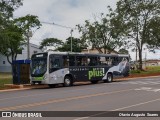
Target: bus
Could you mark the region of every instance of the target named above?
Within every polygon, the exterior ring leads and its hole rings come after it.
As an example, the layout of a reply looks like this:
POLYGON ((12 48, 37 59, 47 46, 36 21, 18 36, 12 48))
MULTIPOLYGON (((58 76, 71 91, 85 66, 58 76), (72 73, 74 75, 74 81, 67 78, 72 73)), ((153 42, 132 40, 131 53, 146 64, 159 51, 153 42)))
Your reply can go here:
POLYGON ((129 75, 129 55, 111 54, 96 54, 82 53, 78 53, 60 52, 48 51, 48 52, 33 54, 31 58, 31 84, 48 84, 49 87, 55 87, 56 84, 62 84, 67 87, 72 86, 74 82, 87 81, 89 81, 94 84, 98 83, 98 81, 108 82, 108 83, 112 82, 114 78, 119 77, 125 77, 129 75))

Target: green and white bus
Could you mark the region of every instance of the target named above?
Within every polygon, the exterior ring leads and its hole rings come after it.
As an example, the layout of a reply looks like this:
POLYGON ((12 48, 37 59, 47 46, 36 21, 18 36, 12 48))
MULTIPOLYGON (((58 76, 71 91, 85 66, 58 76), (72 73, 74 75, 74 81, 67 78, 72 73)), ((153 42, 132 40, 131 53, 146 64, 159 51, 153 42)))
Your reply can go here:
POLYGON ((31 62, 31 83, 34 84, 47 84, 50 86, 48 87, 53 87, 57 84, 62 84, 65 86, 69 86, 73 85, 74 82, 85 81, 89 81, 94 84, 101 80, 105 82, 112 82, 114 77, 124 77, 129 75, 129 68, 130 70, 129 63, 129 55, 109 54, 99 54, 79 53, 59 52, 50 51, 48 52, 40 53, 32 55, 31 62))

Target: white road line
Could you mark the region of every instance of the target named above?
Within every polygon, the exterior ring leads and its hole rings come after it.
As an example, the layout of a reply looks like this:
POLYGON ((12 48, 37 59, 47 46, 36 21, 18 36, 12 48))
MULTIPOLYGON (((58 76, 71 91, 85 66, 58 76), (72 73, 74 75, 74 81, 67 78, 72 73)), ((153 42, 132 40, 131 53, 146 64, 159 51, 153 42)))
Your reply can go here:
POLYGON ((149 84, 149 83, 141 81, 137 81, 138 84, 149 84))
MULTIPOLYGON (((155 102, 158 101, 160 101, 160 98, 157 99, 148 101, 139 103, 138 104, 134 104, 129 106, 119 108, 111 110, 108 111, 117 111, 126 109, 139 106, 142 105, 155 102)), ((96 117, 94 116, 101 115, 106 113, 108 112, 103 112, 101 113, 95 114, 88 116, 74 119, 72 120, 78 120, 87 119, 91 117, 96 117)))
POLYGON ((160 84, 160 82, 148 81, 149 84, 160 84))
POLYGON ((142 85, 146 84, 155 85, 159 85, 160 84, 159 80, 158 82, 156 81, 144 81, 146 82, 142 81, 133 81, 135 82, 131 82, 119 83, 122 84, 135 84, 142 85))

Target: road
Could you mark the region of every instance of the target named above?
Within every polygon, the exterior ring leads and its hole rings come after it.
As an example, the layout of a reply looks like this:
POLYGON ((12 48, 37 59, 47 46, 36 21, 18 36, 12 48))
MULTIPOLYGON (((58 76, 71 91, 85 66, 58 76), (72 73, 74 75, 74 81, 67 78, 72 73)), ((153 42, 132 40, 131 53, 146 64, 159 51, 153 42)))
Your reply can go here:
MULTIPOLYGON (((142 78, 130 80, 126 80, 118 82, 106 83, 90 84, 80 85, 76 85, 72 87, 64 87, 48 88, 34 89, 17 91, 5 92, 0 92, 0 111, 81 111, 85 111, 87 115, 84 117, 78 116, 63 118, 66 120, 83 120, 81 119, 88 120, 93 119, 97 120, 97 116, 102 116, 108 111, 160 111, 160 77, 151 77, 147 78, 142 78), (87 111, 97 111, 97 115, 95 112, 86 112, 87 111)), ((128 120, 127 116, 121 120, 128 120)), ((98 119, 106 119, 102 117, 98 119)), ((55 119, 60 119, 59 116, 55 119)), ((115 118, 120 120, 122 118, 115 118)), ((131 120, 136 118, 130 118, 131 120)), ((147 119, 145 118, 139 118, 142 119, 147 119)), ((114 118, 109 118, 114 120, 114 118)), ((156 120, 160 118, 155 118, 156 120)))

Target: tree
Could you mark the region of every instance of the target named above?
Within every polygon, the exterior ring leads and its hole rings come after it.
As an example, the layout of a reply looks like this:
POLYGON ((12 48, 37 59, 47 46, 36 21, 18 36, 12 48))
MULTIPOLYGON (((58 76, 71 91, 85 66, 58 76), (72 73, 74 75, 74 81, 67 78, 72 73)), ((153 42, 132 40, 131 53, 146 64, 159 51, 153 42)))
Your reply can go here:
POLYGON ((35 27, 39 28, 40 24, 40 23, 36 16, 29 16, 27 15, 26 17, 22 17, 14 20, 10 20, 6 26, 5 24, 5 29, 3 29, 1 33, 0 38, 3 44, 0 45, 0 53, 6 56, 9 63, 12 64, 12 63, 15 59, 16 61, 17 55, 21 50, 22 52, 22 44, 23 46, 26 42, 27 32, 31 30, 31 29, 35 27), (9 59, 11 56, 11 60, 9 59))
POLYGON ((22 4, 22 0, 1 0, 0 3, 0 38, 1 42, 0 47, 0 52, 1 54, 6 56, 9 63, 12 64, 12 61, 17 59, 16 58, 18 53, 21 49, 20 45, 24 42, 22 30, 17 27, 14 23, 14 20, 12 18, 14 10, 15 10, 21 6, 22 4), (11 61, 9 58, 11 55, 11 61))
POLYGON ((31 32, 33 32, 41 27, 41 24, 37 16, 31 15, 27 14, 29 15, 23 16, 25 17, 20 17, 16 19, 15 18, 15 23, 16 23, 18 27, 22 29, 25 36, 28 37, 28 33, 31 32))
MULTIPOLYGON (((147 43, 152 40, 152 41, 156 41, 155 37, 150 34, 150 36, 148 36, 150 29, 148 29, 151 22, 154 18, 160 16, 160 4, 159 0, 138 0, 140 1, 134 0, 119 0, 121 1, 117 2, 117 8, 116 10, 118 14, 118 16, 122 18, 124 22, 127 27, 125 31, 126 31, 126 35, 127 41, 126 40, 127 46, 134 47, 135 47, 138 49, 139 59, 139 69, 142 70, 142 50, 144 45, 146 44, 149 46, 151 46, 147 43)), ((154 26, 158 25, 157 22, 154 26)))
POLYGON ((1 42, 2 44, 0 46, 0 53, 5 56, 6 56, 9 63, 12 64, 13 61, 16 60, 17 56, 17 54, 21 52, 22 50, 22 46, 24 43, 23 33, 21 29, 19 29, 16 25, 12 24, 6 28, 0 36, 1 42), (11 60, 10 58, 11 56, 11 60))
POLYGON ((5 29, 8 24, 10 24, 10 19, 12 18, 13 14, 13 12, 23 4, 22 1, 23 0, 0 0, 0 35, 4 29, 5 29))
POLYGON ((150 44, 146 46, 152 51, 154 51, 154 49, 160 49, 160 26, 159 28, 160 24, 160 17, 158 16, 152 19, 151 20, 148 26, 148 35, 147 33, 148 37, 148 44, 150 44), (154 37, 154 41, 153 39, 154 37))
POLYGON ((99 52, 99 53, 103 53, 102 48, 104 49, 104 53, 106 54, 108 50, 108 53, 110 53, 117 48, 122 45, 121 36, 120 34, 124 32, 120 32, 124 29, 120 29, 123 27, 118 25, 123 25, 118 23, 118 22, 122 22, 117 20, 116 21, 117 17, 115 20, 116 14, 108 5, 109 14, 105 14, 107 15, 105 17, 103 13, 102 13, 100 17, 100 20, 97 20, 93 23, 92 23, 87 20, 86 19, 85 24, 84 26, 78 25, 79 31, 80 32, 82 33, 81 39, 86 40, 86 42, 90 45, 88 46, 92 46, 92 48, 96 48, 99 52))
POLYGON ((119 50, 118 53, 123 54, 129 54, 128 50, 127 50, 123 48, 119 50))
MULTIPOLYGON (((83 40, 76 38, 72 37, 72 52, 80 52, 87 47, 87 46, 83 40)), ((60 47, 56 50, 63 51, 71 51, 71 37, 69 37, 66 41, 62 46, 63 47, 60 47)))
POLYGON ((0 0, 0 16, 3 16, 3 18, 9 18, 13 16, 13 12, 18 8, 23 5, 22 1, 24 0, 0 0))
POLYGON ((47 38, 43 40, 42 41, 40 45, 40 49, 43 49, 49 46, 51 46, 55 48, 56 49, 64 44, 63 41, 56 38, 47 38))

